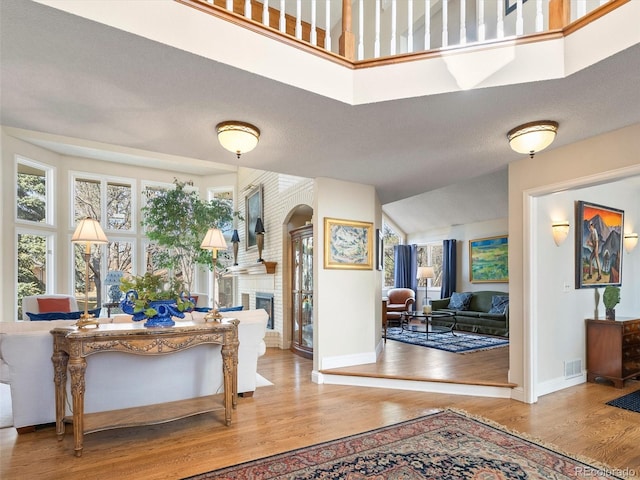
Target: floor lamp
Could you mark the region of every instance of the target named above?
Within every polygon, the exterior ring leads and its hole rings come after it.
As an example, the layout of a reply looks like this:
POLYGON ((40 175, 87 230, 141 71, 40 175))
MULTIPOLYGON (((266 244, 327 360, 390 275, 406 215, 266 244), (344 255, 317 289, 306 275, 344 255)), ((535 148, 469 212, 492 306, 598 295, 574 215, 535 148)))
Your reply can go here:
POLYGON ((435 278, 435 273, 433 267, 429 266, 424 267, 418 267, 417 278, 418 280, 423 279, 425 280, 425 295, 423 301, 423 313, 431 313, 431 306, 428 302, 427 291, 428 286, 427 283, 429 278, 435 278))
POLYGON ((216 228, 210 228, 207 232, 201 244, 201 248, 204 249, 211 250, 213 258, 213 277, 212 300, 212 308, 205 316, 205 321, 211 320, 219 322, 222 317, 216 307, 217 302, 216 297, 216 280, 217 282, 216 274, 217 254, 218 250, 227 250, 227 245, 221 230, 216 228))
POLYGON ((89 277, 89 265, 91 254, 91 244, 107 244, 108 240, 101 227, 99 222, 92 218, 88 217, 81 220, 74 233, 71 240, 72 243, 85 243, 84 257, 85 263, 85 293, 84 312, 78 321, 75 325, 80 328, 84 328, 90 325, 96 327, 100 324, 94 319, 94 315, 88 313, 88 299, 89 277))

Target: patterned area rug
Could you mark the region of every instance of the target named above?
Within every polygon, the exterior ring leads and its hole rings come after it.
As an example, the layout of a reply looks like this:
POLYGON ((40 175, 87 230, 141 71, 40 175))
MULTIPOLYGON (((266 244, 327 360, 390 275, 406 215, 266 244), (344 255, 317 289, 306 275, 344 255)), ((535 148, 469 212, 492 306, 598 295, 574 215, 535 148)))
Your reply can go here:
POLYGON ((636 391, 613 400, 606 403, 608 405, 640 413, 640 390, 636 391))
POLYGON ((355 480, 368 479, 382 480, 391 479, 413 480, 424 479, 540 479, 567 479, 572 478, 611 479, 620 478, 607 474, 612 470, 584 459, 577 459, 510 432, 490 422, 470 417, 462 413, 448 410, 424 417, 337 440, 190 477, 191 480, 214 479, 242 480, 343 479, 355 480))
POLYGON ((398 341, 405 343, 433 348, 455 353, 468 353, 500 347, 507 346, 509 342, 508 338, 487 336, 460 332, 456 331, 455 335, 449 332, 445 333, 430 333, 427 340, 425 332, 403 330, 398 327, 392 327, 387 329, 387 339, 398 341))

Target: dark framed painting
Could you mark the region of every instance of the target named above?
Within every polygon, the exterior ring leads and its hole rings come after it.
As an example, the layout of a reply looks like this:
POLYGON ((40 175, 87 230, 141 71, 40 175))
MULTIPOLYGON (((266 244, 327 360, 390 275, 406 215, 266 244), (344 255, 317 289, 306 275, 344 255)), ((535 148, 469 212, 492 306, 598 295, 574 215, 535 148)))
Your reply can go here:
POLYGON ((469 279, 471 283, 508 283, 509 279, 508 274, 508 236, 505 235, 475 239, 469 241, 469 279))
POLYGON ((373 265, 373 224, 369 222, 351 221, 325 217, 324 222, 324 269, 352 269, 371 270, 373 265))
POLYGON ((578 200, 575 205, 576 245, 575 259, 576 269, 576 289, 587 288, 595 288, 609 285, 621 286, 622 255, 623 239, 624 211, 619 209, 578 200))
POLYGON ((380 271, 383 269, 383 240, 382 233, 380 229, 376 229, 376 269, 380 271))
POLYGON ((245 197, 245 238, 246 250, 257 246, 257 242, 255 230, 257 219, 260 218, 264 221, 263 198, 263 190, 262 183, 252 188, 245 197))
MULTIPOLYGON (((517 6, 517 0, 504 0, 505 16, 512 12, 516 10, 517 6)), ((523 4, 528 0, 523 0, 523 4)))

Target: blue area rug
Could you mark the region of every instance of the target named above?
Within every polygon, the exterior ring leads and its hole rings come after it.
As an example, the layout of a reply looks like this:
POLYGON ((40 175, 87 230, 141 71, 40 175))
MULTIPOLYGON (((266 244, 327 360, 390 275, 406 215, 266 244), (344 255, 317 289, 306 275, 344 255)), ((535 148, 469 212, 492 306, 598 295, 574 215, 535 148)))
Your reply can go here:
POLYGON ((635 412, 640 413, 640 390, 636 391, 618 398, 608 402, 605 404, 612 406, 624 409, 635 412))
POLYGON ((424 331, 418 331, 416 332, 404 330, 398 327, 392 327, 387 329, 387 339, 398 341, 405 343, 433 348, 454 353, 467 353, 507 346, 509 342, 508 338, 487 336, 456 331, 454 335, 452 332, 440 333, 429 333, 428 340, 424 331))

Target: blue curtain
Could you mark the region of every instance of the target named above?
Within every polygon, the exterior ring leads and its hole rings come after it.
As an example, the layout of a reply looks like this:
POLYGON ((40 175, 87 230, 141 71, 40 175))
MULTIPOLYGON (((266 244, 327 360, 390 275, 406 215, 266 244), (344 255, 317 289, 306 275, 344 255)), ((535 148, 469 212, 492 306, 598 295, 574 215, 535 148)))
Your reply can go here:
POLYGON ((445 298, 450 297, 455 290, 456 286, 456 241, 455 239, 443 240, 443 269, 441 293, 441 298, 445 298))
POLYGON ((398 245, 394 247, 394 259, 395 263, 394 282, 395 287, 400 288, 409 288, 415 291, 417 290, 417 245, 398 245))

